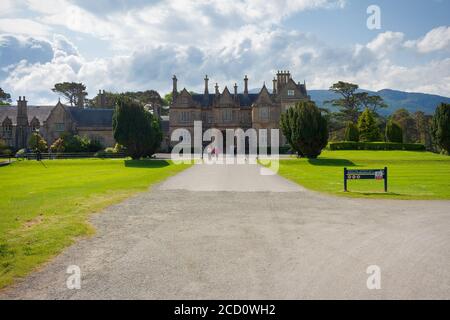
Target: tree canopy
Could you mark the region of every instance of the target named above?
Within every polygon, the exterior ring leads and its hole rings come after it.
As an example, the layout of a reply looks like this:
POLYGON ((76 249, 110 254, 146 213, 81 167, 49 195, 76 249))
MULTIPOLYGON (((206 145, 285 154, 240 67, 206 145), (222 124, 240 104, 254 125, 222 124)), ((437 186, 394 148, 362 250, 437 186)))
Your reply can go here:
POLYGON ((86 97, 88 94, 86 91, 86 87, 83 83, 68 82, 56 83, 52 91, 63 96, 66 100, 66 102, 72 106, 83 107, 85 102, 86 97))
POLYGON ((11 96, 10 94, 5 92, 1 87, 0 89, 0 105, 10 105, 11 101, 11 96))
POLYGON ((350 121, 356 123, 363 109, 369 109, 376 115, 377 110, 381 108, 387 108, 387 105, 381 97, 377 95, 370 95, 366 92, 358 92, 359 85, 340 81, 331 86, 329 90, 341 96, 341 98, 325 102, 339 109, 339 111, 336 115, 341 121, 346 122, 350 121))

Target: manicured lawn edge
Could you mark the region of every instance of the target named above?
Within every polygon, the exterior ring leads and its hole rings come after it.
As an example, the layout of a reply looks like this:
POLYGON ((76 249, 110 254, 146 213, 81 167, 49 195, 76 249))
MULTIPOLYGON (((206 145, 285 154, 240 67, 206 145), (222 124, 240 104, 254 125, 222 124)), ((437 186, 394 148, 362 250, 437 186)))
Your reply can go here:
MULTIPOLYGON (((150 168, 146 170, 165 170, 151 178, 153 180, 144 186, 126 186, 121 190, 114 189, 96 193, 88 196, 78 196, 70 197, 71 208, 60 215, 54 214, 45 214, 34 216, 30 219, 24 218, 17 214, 20 221, 20 226, 6 231, 0 238, 0 290, 25 277, 32 272, 37 270, 58 255, 66 248, 79 240, 95 234, 95 229, 90 222, 90 218, 95 214, 99 214, 108 207, 119 203, 129 198, 150 190, 166 179, 186 169, 191 165, 175 165, 171 164, 165 169, 150 168)), ((52 160, 62 162, 69 160, 52 160)), ((5 220, 0 220, 4 224, 5 220)), ((12 166, 8 166, 10 170, 12 166)), ((4 199, 2 201, 9 201, 4 199)))

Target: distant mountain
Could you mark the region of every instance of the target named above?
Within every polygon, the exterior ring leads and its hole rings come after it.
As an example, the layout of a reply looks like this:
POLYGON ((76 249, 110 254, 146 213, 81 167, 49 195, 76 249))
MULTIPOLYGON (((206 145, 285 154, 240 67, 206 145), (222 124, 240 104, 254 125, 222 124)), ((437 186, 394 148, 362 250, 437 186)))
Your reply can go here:
MULTIPOLYGON (((411 112, 422 111, 426 114, 433 115, 437 107, 441 102, 450 103, 450 98, 441 96, 421 93, 412 93, 388 89, 384 89, 377 92, 366 90, 360 90, 373 95, 374 94, 381 96, 389 107, 380 111, 381 114, 386 115, 393 113, 397 109, 403 108, 411 112)), ((308 92, 312 99, 316 102, 318 106, 323 106, 324 101, 328 101, 334 99, 339 98, 337 95, 327 90, 309 90, 308 92)))
MULTIPOLYGON (((398 109, 403 108, 411 112, 422 111, 426 114, 433 115, 437 107, 441 102, 450 103, 450 98, 437 95, 418 93, 412 93, 388 89, 384 89, 377 92, 362 89, 358 92, 367 92, 372 95, 378 95, 382 97, 388 106, 388 108, 380 111, 381 115, 389 115, 398 109)), ((323 107, 324 101, 327 101, 339 98, 339 96, 327 90, 307 90, 312 100, 315 101, 318 106, 323 107)), ((249 93, 259 93, 261 89, 251 89, 249 93)), ((328 108, 332 108, 331 106, 327 106, 328 108)))

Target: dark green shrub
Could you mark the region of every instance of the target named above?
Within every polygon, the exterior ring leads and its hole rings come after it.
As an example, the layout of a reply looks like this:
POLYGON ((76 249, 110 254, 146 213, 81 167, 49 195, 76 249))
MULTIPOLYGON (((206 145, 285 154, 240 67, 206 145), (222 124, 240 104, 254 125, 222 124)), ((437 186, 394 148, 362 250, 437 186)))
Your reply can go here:
POLYGON ((326 119, 322 116, 321 112, 313 102, 298 102, 295 107, 289 109, 281 115, 280 126, 284 135, 294 151, 309 158, 317 158, 321 153, 323 149, 327 146, 328 140, 328 127, 326 119))
POLYGON ((386 128, 386 141, 389 142, 399 143, 403 143, 403 131, 401 127, 394 121, 393 122, 392 120, 387 123, 386 128))
POLYGON ((345 132, 345 140, 347 141, 358 142, 359 140, 359 130, 357 126, 353 123, 352 122, 348 122, 345 132))
POLYGON ((84 148, 85 148, 87 152, 94 153, 99 151, 103 149, 103 146, 100 141, 99 141, 95 139, 91 139, 85 138, 84 141, 85 145, 84 148))
POLYGON ((117 105, 113 117, 113 127, 114 137, 117 142, 126 148, 126 153, 134 159, 152 156, 159 148, 163 138, 161 126, 158 117, 154 117, 151 113, 145 110, 142 105, 133 100, 123 95, 117 99, 117 105))
POLYGON ((384 142, 334 142, 329 144, 329 149, 333 151, 342 150, 363 150, 382 151, 386 151, 390 150, 392 151, 396 150, 411 151, 426 151, 425 145, 421 144, 411 144, 384 142))
POLYGON ((450 155, 450 104, 443 103, 437 107, 435 114, 432 121, 431 132, 434 143, 440 148, 444 150, 450 155))

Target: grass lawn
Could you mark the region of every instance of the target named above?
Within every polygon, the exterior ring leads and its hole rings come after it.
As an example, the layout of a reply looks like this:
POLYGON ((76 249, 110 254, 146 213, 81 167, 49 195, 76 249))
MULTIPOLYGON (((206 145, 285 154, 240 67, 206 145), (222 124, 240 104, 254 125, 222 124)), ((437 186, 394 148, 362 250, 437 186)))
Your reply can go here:
POLYGON ((81 160, 61 160, 37 162, 33 161, 18 161, 0 169, 0 288, 13 282, 15 278, 24 276, 41 264, 57 254, 65 247, 73 243, 77 237, 91 235, 94 231, 87 221, 89 215, 126 198, 138 192, 147 190, 149 186, 185 169, 189 165, 175 165, 170 162, 159 161, 106 160, 94 159, 85 159, 81 160))
POLYGON ((324 151, 322 155, 316 160, 299 159, 287 160, 281 160, 279 174, 309 189, 341 196, 372 198, 413 199, 450 199, 450 157, 426 152, 390 151, 324 151), (383 181, 370 180, 348 181, 349 193, 343 191, 343 167, 351 169, 381 169, 388 166, 388 194, 383 193, 383 181))

